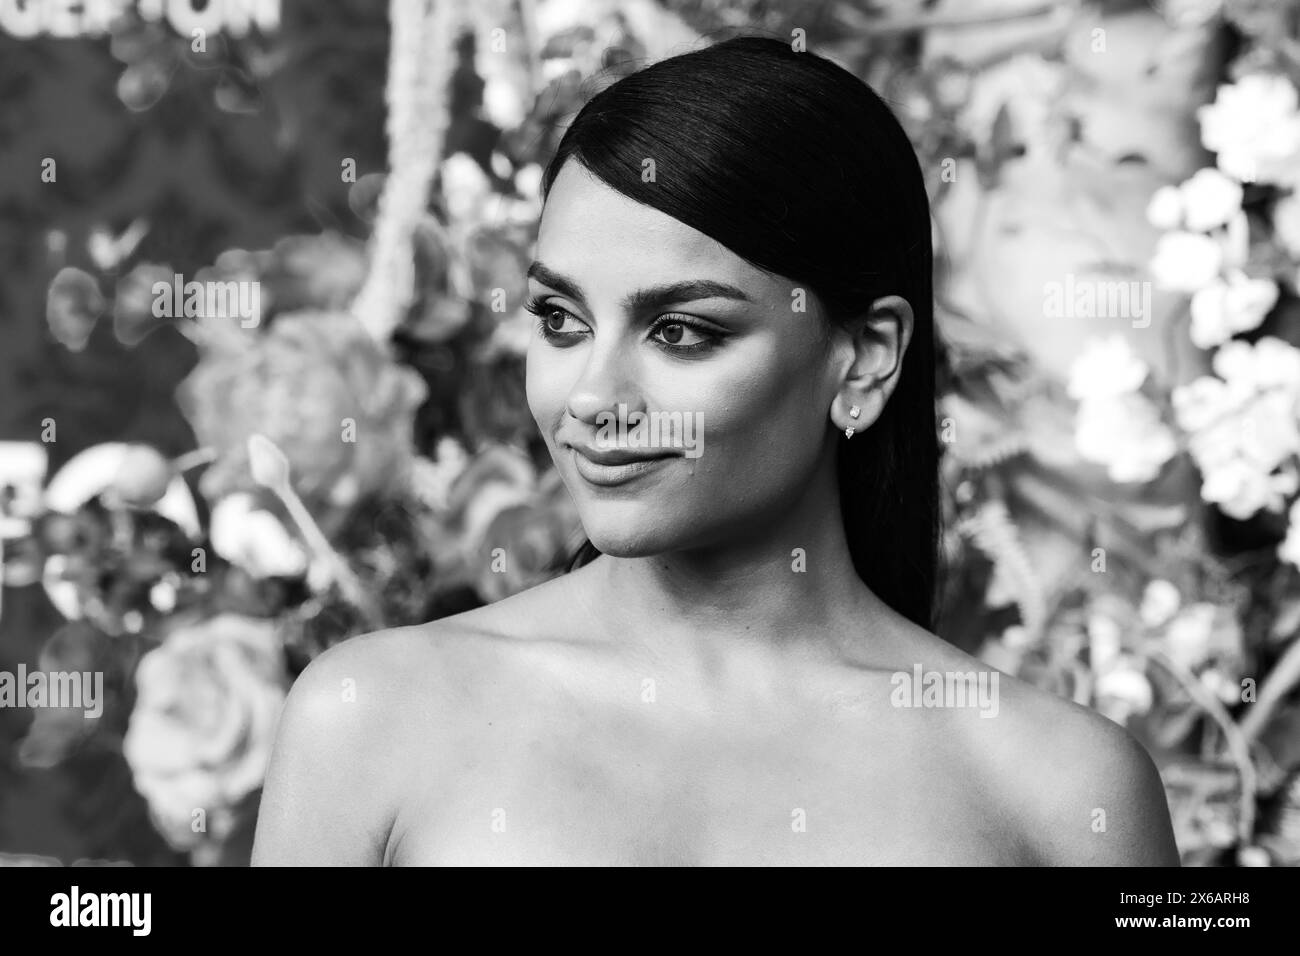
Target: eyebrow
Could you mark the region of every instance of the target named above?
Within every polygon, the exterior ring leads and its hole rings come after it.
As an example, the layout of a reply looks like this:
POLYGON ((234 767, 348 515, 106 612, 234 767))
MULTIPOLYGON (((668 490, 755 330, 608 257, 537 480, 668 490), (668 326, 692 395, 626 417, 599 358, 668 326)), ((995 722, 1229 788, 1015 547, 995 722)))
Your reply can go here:
MULTIPOLYGON (((673 303, 684 302, 707 298, 723 298, 752 303, 751 297, 735 286, 714 280, 696 279, 639 289, 626 295, 622 302, 623 308, 628 312, 643 311, 673 303)), ((580 285, 574 280, 556 272, 539 261, 534 261, 528 268, 527 275, 573 299, 584 307, 588 307, 584 293, 580 285)))

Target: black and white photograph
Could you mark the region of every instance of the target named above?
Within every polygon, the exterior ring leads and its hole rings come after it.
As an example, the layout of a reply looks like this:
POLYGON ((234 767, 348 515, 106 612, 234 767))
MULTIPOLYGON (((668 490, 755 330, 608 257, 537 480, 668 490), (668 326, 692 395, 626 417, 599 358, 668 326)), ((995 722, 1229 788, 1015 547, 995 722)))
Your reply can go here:
MULTIPOLYGON (((1300 0, 0 0, 0 868, 226 868, 324 867, 1241 869, 1300 866, 1300 0)), ((1089 909, 1100 924, 1237 932, 1252 925, 1248 893, 1186 894, 1188 877, 1134 873, 1089 909)), ((72 875, 36 921, 149 935, 149 904, 112 908, 72 875)))

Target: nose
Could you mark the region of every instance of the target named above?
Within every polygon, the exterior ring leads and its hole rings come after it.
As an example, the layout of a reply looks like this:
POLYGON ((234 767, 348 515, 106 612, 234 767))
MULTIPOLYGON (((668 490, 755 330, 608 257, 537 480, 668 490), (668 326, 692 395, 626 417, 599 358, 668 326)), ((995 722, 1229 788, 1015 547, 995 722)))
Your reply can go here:
POLYGON ((566 410, 574 419, 599 428, 598 416, 602 413, 618 414, 620 405, 626 405, 628 412, 642 409, 642 397, 637 384, 635 356, 613 336, 607 342, 593 341, 580 377, 575 381, 566 401, 566 410))

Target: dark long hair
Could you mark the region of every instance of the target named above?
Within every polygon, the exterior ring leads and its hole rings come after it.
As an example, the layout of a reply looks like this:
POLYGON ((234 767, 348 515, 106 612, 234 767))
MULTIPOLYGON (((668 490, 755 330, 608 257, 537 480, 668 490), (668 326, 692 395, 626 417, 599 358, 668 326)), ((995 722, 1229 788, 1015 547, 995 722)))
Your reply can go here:
MULTIPOLYGON (((862 314, 876 297, 897 293, 912 305, 915 325, 895 390, 879 419, 854 439, 839 438, 837 467, 843 523, 856 574, 889 606, 926 629, 932 628, 938 570, 939 496, 930 212, 922 174, 910 141, 885 103, 861 80, 829 60, 767 37, 741 36, 695 51, 664 59, 620 79, 591 98, 568 127, 542 179, 542 196, 547 196, 563 164, 571 157, 608 186, 705 234, 760 269, 795 280, 812 290, 833 322, 862 314), (655 160, 654 181, 643 181, 643 160, 655 160)), ((568 562, 567 571, 583 565, 600 553, 587 539, 568 562)))

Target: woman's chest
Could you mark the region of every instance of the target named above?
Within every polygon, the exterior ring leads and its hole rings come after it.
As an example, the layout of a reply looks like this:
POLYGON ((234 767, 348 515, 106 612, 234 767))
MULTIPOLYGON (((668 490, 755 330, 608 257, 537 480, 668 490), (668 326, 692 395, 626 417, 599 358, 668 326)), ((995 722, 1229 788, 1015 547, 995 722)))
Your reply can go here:
POLYGON ((1026 863, 1009 822, 993 811, 981 788, 954 767, 894 748, 865 746, 862 740, 826 739, 814 742, 787 738, 775 743, 737 738, 668 747, 642 736, 591 733, 561 740, 538 737, 523 744, 492 746, 490 738, 460 753, 438 780, 428 782, 404 802, 390 845, 394 865, 993 865, 1026 863))

